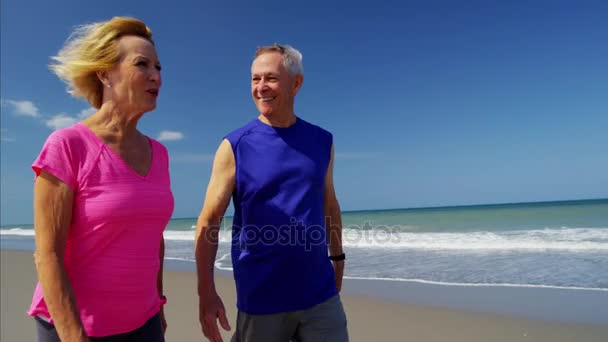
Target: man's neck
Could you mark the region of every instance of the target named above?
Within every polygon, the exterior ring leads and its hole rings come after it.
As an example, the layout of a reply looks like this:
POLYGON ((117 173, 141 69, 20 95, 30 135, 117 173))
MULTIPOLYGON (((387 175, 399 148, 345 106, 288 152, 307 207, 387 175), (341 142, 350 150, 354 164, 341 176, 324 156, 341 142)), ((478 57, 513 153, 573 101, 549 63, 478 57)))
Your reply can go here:
POLYGON ((262 114, 259 115, 258 119, 264 123, 270 126, 277 127, 282 127, 284 128, 292 126, 296 122, 297 118, 294 112, 284 115, 280 115, 269 117, 262 114))

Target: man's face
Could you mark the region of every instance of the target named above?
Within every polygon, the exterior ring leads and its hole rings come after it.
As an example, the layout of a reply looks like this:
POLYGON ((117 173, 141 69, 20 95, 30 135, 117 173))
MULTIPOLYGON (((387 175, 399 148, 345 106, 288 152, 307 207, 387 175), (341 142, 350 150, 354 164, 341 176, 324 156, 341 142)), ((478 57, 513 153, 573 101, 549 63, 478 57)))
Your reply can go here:
POLYGON ((301 75, 291 76, 283 64, 283 56, 277 52, 270 52, 261 55, 256 58, 252 65, 251 91, 253 100, 257 108, 262 115, 269 117, 280 115, 293 112, 293 108, 294 98, 298 91, 303 79, 301 75))

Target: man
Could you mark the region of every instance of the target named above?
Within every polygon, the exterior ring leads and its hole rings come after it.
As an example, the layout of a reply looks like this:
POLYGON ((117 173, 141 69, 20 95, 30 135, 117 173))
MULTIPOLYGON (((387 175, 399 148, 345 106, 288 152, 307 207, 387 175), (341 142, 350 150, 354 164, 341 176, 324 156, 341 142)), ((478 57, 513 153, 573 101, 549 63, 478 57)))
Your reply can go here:
POLYGON ((197 262, 200 323, 204 334, 210 341, 221 341, 217 320, 225 330, 230 330, 223 304, 215 289, 213 272, 220 222, 232 196, 235 210, 232 231, 232 259, 237 292, 238 317, 232 342, 336 341, 348 341, 345 314, 338 294, 341 288, 345 257, 342 249, 340 208, 333 187, 333 141, 330 133, 297 117, 294 112, 294 99, 303 82, 302 55, 291 46, 274 45, 258 48, 252 66, 251 90, 253 100, 261 115, 243 127, 227 135, 217 150, 203 208, 197 223, 195 254, 197 262))

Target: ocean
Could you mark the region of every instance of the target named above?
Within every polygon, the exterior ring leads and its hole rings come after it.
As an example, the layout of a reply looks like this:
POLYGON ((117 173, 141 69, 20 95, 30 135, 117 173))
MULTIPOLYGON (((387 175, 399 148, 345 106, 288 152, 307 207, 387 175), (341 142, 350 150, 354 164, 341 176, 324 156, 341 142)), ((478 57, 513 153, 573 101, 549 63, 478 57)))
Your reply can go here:
MULTIPOLYGON (((366 279, 380 279, 449 285, 478 286, 541 287, 608 291, 608 199, 587 200, 407 209, 343 212, 343 239, 347 260, 345 274, 347 278, 366 279)), ((194 261, 193 249, 195 218, 172 219, 165 232, 167 259, 194 261)), ((2 249, 33 249, 33 225, 12 225, 0 227, 2 249)), ((231 218, 227 216, 222 225, 216 267, 223 270, 231 270, 230 248, 231 234, 231 218)))

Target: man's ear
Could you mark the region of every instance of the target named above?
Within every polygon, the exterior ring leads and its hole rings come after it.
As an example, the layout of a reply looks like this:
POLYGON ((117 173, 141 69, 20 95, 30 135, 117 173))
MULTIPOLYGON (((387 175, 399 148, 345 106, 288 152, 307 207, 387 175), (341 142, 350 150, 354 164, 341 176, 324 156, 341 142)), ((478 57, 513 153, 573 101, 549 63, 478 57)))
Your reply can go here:
POLYGON ((303 83, 304 79, 303 75, 300 74, 295 76, 293 85, 294 85, 293 91, 295 96, 296 93, 297 94, 301 87, 303 83))

